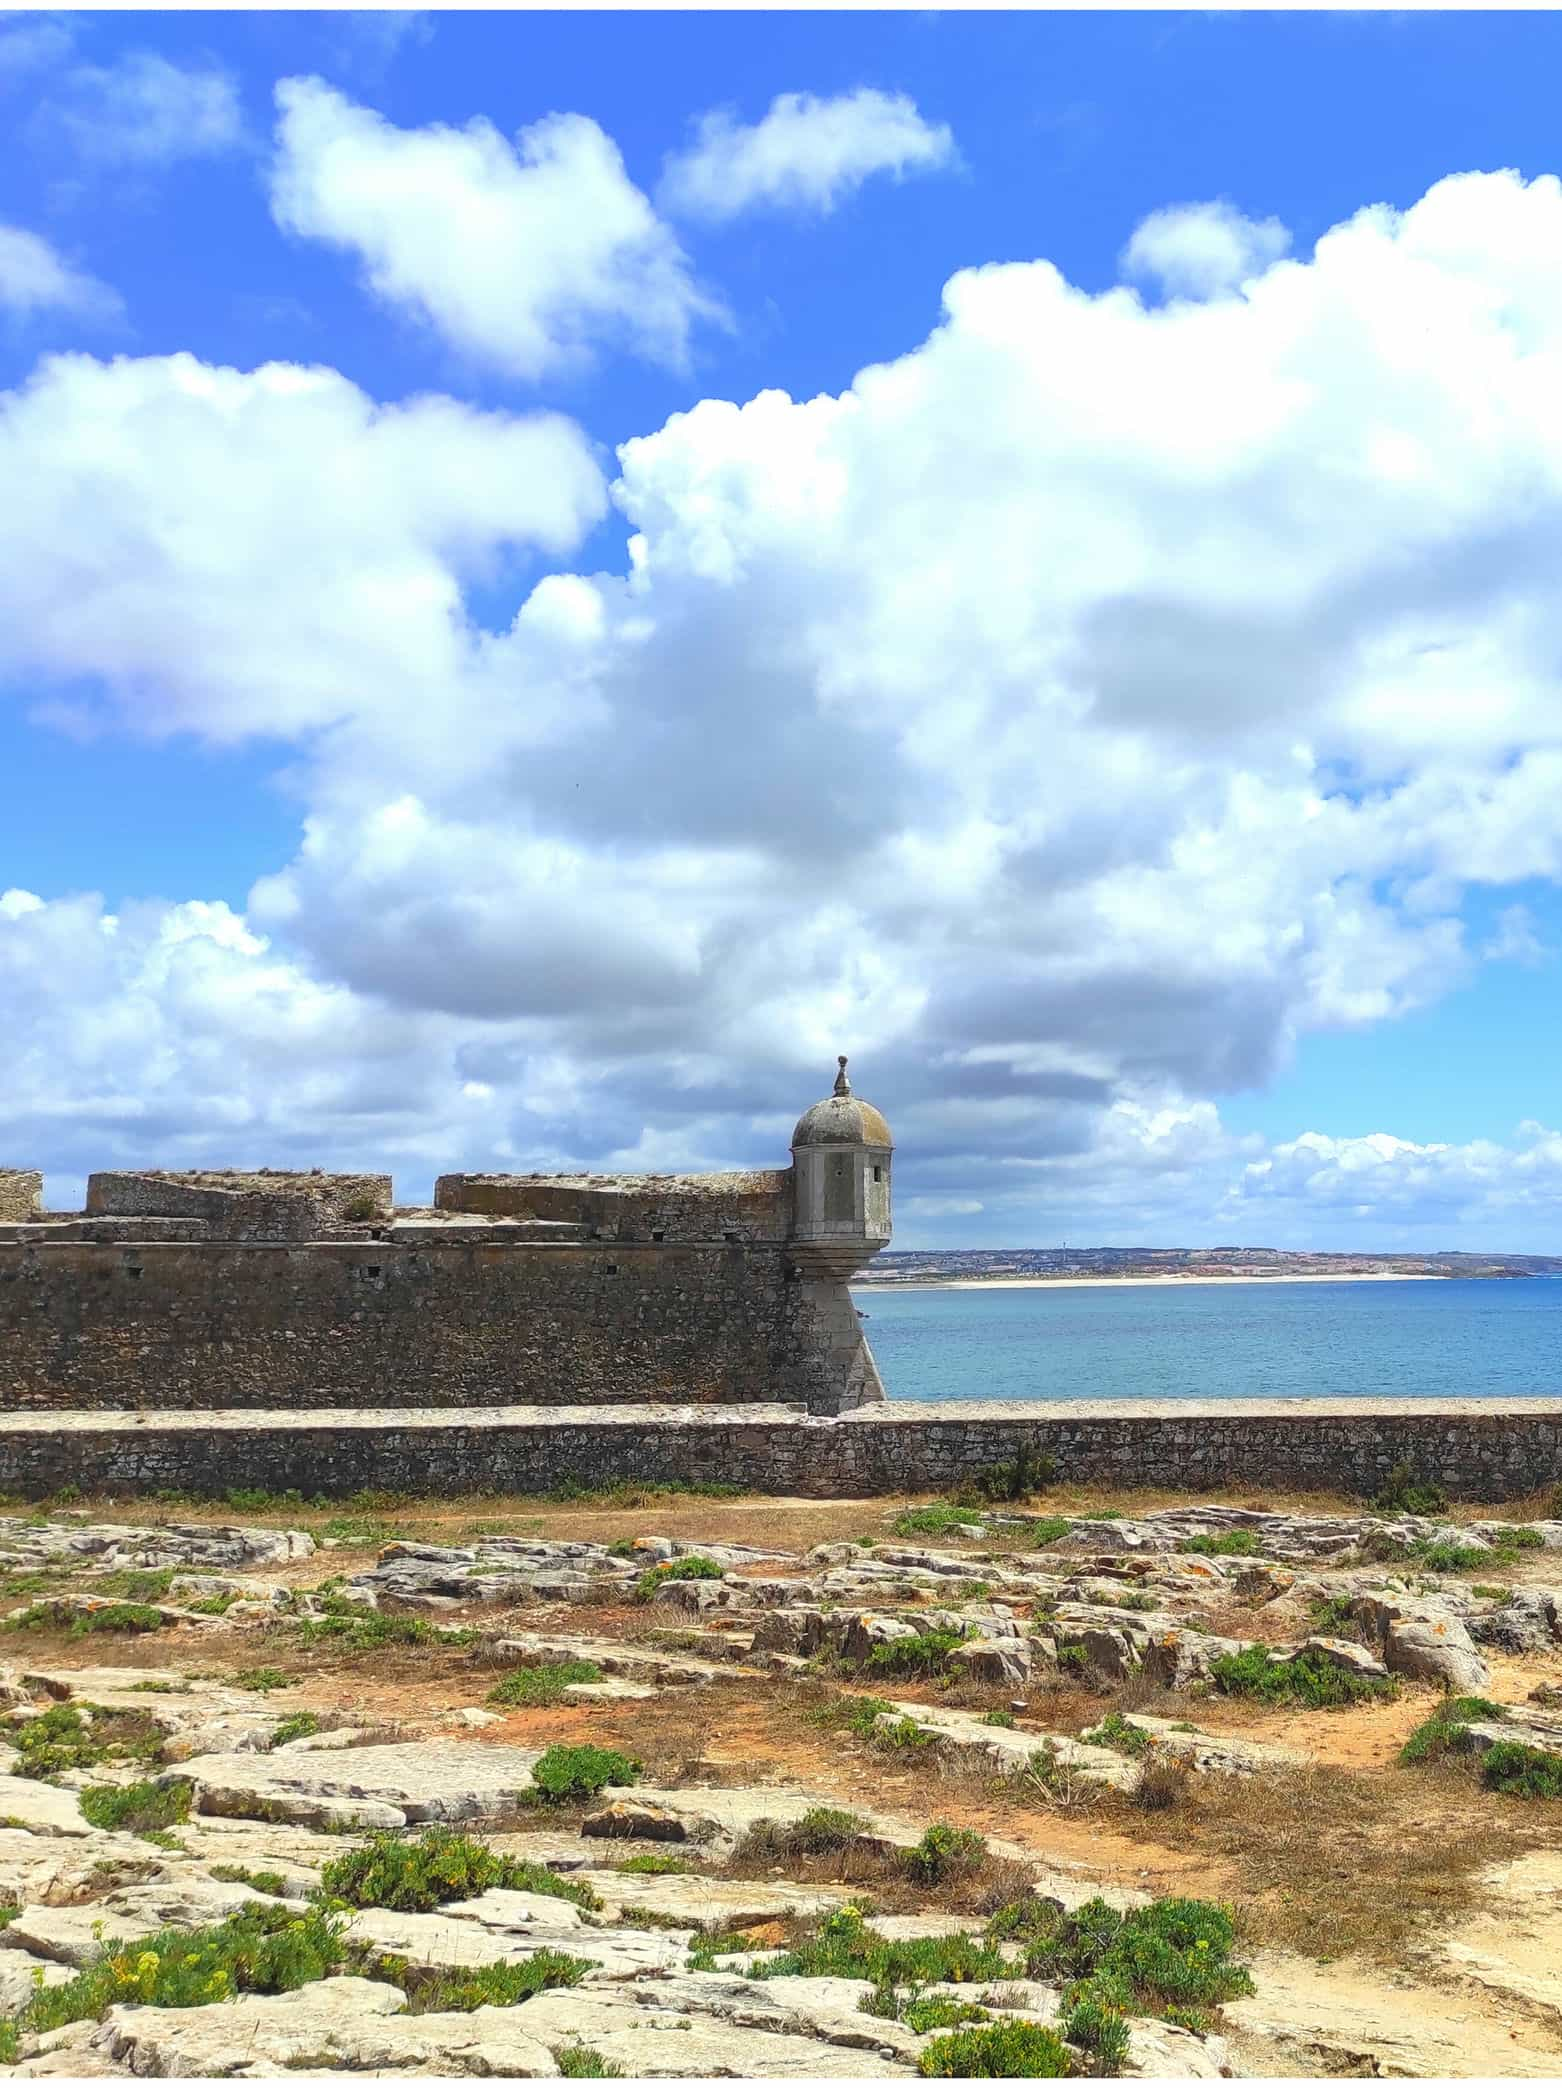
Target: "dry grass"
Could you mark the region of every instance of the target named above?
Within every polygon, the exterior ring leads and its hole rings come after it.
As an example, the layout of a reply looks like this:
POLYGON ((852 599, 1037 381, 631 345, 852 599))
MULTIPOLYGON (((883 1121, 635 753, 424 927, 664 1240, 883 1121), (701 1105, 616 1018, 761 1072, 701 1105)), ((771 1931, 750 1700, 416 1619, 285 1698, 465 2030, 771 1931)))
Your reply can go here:
POLYGON ((1473 1791, 1467 1778, 1430 1771, 1358 1775, 1315 1767, 1250 1777, 1190 1778, 1172 1816, 1139 1811, 1129 1796, 1102 1792, 1099 1811, 1120 1831, 1158 1841, 1167 1835, 1231 1864, 1243 1936, 1250 1947, 1279 1947, 1324 1960, 1356 1955, 1397 1964, 1419 1931, 1447 1925, 1479 1904, 1485 1893, 1478 1875, 1486 1866, 1535 1846, 1533 1826, 1500 1801, 1473 1791))

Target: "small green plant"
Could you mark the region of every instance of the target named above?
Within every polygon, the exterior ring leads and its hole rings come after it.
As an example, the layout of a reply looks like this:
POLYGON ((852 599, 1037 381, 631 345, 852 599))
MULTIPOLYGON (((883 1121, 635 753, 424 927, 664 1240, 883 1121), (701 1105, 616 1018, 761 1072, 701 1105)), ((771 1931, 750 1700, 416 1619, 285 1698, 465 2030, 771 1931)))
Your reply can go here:
POLYGON ((1314 1631, 1323 1636, 1337 1637, 1354 1628, 1353 1598, 1349 1596, 1328 1596, 1315 1601, 1311 1606, 1310 1617, 1314 1631))
POLYGON ((573 1986, 592 1968, 592 1961, 544 1948, 514 1962, 500 1961, 459 1970, 431 1972, 409 1967, 405 1961, 390 1956, 371 1959, 365 1969, 404 1987, 414 2014, 474 2011, 487 2006, 514 2007, 545 1991, 573 1986))
POLYGON ((985 1726, 1011 1729, 1015 1727, 1015 1718, 1013 1713, 1001 1708, 990 1710, 983 1715, 982 1722, 985 1726))
POLYGON ((160 1601, 168 1595, 176 1568, 158 1569, 120 1569, 96 1576, 92 1585, 92 1593, 121 1598, 134 1603, 149 1604, 160 1601))
POLYGON ((851 1846, 867 1829, 867 1823, 851 1811, 832 1807, 814 1807, 791 1825, 776 1827, 777 1836, 789 1855, 818 1855, 838 1852, 851 1846))
POLYGON ((560 2076, 568 2078, 590 2078, 621 2077, 621 2069, 585 2047, 578 2046, 558 2049, 554 2054, 560 2076))
POLYGON ((980 1520, 980 1511, 950 1503, 935 1503, 905 1510, 896 1516, 891 1525, 892 1533, 898 1536, 944 1536, 957 1532, 963 1533, 973 1527, 980 1520))
POLYGON ((598 1682, 601 1678, 600 1666, 588 1660, 577 1659, 519 1668, 503 1678, 487 1695, 490 1704, 541 1707, 555 1705, 565 1700, 568 1689, 575 1684, 598 1682))
POLYGON ((1033 1548, 1043 1548, 1053 1544, 1066 1535, 1073 1526, 1070 1519, 1060 1516, 1039 1517, 1030 1527, 1030 1538, 1033 1548))
POLYGON ((987 1858, 988 1850, 984 1837, 975 1831, 937 1822, 929 1826, 916 1846, 901 1853, 900 1862, 909 1877, 926 1886, 937 1886, 954 1877, 966 1875, 979 1868, 987 1858))
POLYGON ((1066 2042, 1092 2055, 1103 2073, 1116 2074, 1129 2055, 1129 2029, 1122 2010, 1098 1993, 1085 1991, 1064 2008, 1059 2022, 1066 2042))
POLYGON ((691 1555, 654 1566, 641 1575, 635 1586, 634 1593, 636 1601, 647 1601, 664 1583, 697 1580, 721 1580, 728 1570, 713 1559, 696 1554, 691 1555))
POLYGON ((1429 1516, 1443 1513, 1449 1505, 1446 1491, 1437 1483, 1419 1479, 1405 1461, 1394 1465, 1378 1494, 1371 1498, 1371 1506, 1382 1514, 1429 1516))
POLYGON ((939 1675, 946 1670, 950 1654, 968 1638, 968 1631, 935 1629, 888 1641, 871 1648, 864 1669, 870 1674, 912 1678, 939 1675))
POLYGON ((279 1898, 289 1897, 287 1881, 281 1873, 267 1870, 253 1870, 241 1865, 229 1864, 215 1864, 210 1867, 210 1876, 219 1881, 246 1885, 255 1891, 279 1898))
POLYGON ((1562 1756, 1516 1741, 1501 1741, 1489 1747, 1481 1758, 1481 1780, 1488 1788, 1508 1795, 1530 1799, 1562 1800, 1562 1756))
POLYGON ((1108 1747, 1131 1757, 1143 1757, 1150 1749, 1150 1736, 1143 1729, 1132 1724, 1115 1710, 1108 1713, 1095 1728, 1080 1736, 1088 1743, 1108 1747))
POLYGON ((524 1890, 563 1899, 590 1910, 599 1904, 590 1888, 561 1879, 541 1865, 503 1856, 450 1827, 431 1827, 413 1840, 389 1831, 370 1835, 365 1845, 327 1863, 321 1873, 321 1893, 327 1898, 355 1908, 384 1907, 397 1911, 426 1912, 451 1901, 475 1897, 490 1889, 524 1890))
POLYGON ((1067 2078, 1075 2070, 1067 2049, 1053 2030, 1021 2018, 958 2030, 930 2041, 919 2057, 918 2070, 923 2076, 965 2079, 1009 2077, 1032 2078, 1067 2078))
POLYGON ((1504 1602, 1511 1596, 1512 1588, 1508 1586, 1474 1583, 1471 1592, 1479 1598, 1500 1602, 1504 1602))
POLYGON ((245 1992, 285 1993, 341 1970, 345 1958, 340 1919, 317 1907, 298 1917, 287 1908, 249 1905, 220 1924, 202 1928, 161 1931, 108 1952, 66 1984, 40 1988, 18 2014, 17 2023, 33 2033, 43 2033, 76 2021, 99 2018, 112 2003, 134 2003, 162 2007, 197 2007, 245 1992))
POLYGON ((419 1617, 386 1614, 337 1594, 316 1593, 320 1614, 299 1620, 294 1628, 304 1645, 332 1639, 349 1652, 375 1651, 392 1646, 436 1644, 462 1645, 473 1643, 478 1635, 471 1627, 438 1627, 419 1617))
POLYGON ((532 1769, 533 1789, 525 1795, 533 1803, 558 1804, 593 1796, 609 1785, 628 1786, 637 1780, 642 1764, 618 1751, 587 1744, 556 1744, 547 1749, 532 1769))
POLYGON ((1492 1557, 1488 1548, 1462 1544, 1453 1538, 1416 1544, 1409 1548, 1408 1555, 1429 1572, 1460 1572, 1477 1569, 1492 1557))
POLYGON ((94 1736, 75 1705, 58 1703, 13 1730, 12 1737, 19 1754, 16 1774, 40 1780, 70 1769, 92 1766, 103 1759, 107 1751, 101 1740, 94 1736))
POLYGON ((79 1793, 82 1816, 94 1827, 143 1835, 183 1823, 189 1819, 192 1786, 184 1780, 174 1780, 164 1784, 145 1781, 122 1786, 90 1786, 79 1793))
POLYGON ((272 1740, 273 1749, 280 1748, 295 1740, 315 1735, 321 1730, 320 1719, 313 1711, 303 1710, 291 1715, 280 1722, 273 1733, 272 1740))
POLYGON ((895 1708, 888 1701, 869 1695, 843 1693, 829 1703, 808 1713, 809 1722, 833 1729, 842 1729, 860 1739, 871 1738, 880 1716, 891 1712, 895 1708))
POLYGON ((1021 1502, 1054 1481, 1057 1475, 1056 1461, 1051 1455, 1020 1444, 1013 1459, 984 1468, 961 1490, 984 1502, 1021 1502))
POLYGON ((1250 1530, 1238 1529, 1217 1535, 1197 1535, 1179 1543, 1177 1548, 1181 1553, 1207 1556, 1253 1556, 1259 1551, 1258 1537, 1250 1530))
POLYGON ((747 1976, 758 1979, 786 1976, 863 1978, 876 1986, 921 1986, 949 1982, 960 1983, 1001 1977, 1007 1968, 1003 1954, 993 1943, 968 1934, 889 1940, 868 1926, 860 1909, 848 1906, 825 1916, 814 1935, 775 1955, 750 1963, 747 1976))
POLYGON ((1333 1708, 1397 1693, 1393 1679, 1362 1675, 1316 1651, 1305 1650, 1285 1661, 1276 1660, 1262 1646, 1251 1646, 1236 1654, 1220 1656, 1210 1662, 1210 1676, 1222 1694, 1248 1696, 1273 1704, 1296 1703, 1315 1708, 1333 1708))
POLYGON ((293 1676, 274 1666, 256 1666, 239 1671, 231 1677, 233 1685, 239 1688, 263 1693, 291 1686, 295 1680, 293 1676))
POLYGON ((933 1750, 937 1744, 937 1737, 935 1733, 921 1726, 910 1715, 903 1715, 897 1719, 877 1723, 872 1729, 870 1737, 873 1745, 885 1752, 915 1754, 933 1750))
POLYGON ((660 1851, 645 1851, 632 1856, 618 1863, 616 1867, 621 1873, 636 1875, 667 1876, 690 1874, 695 1868, 687 1859, 660 1851))
POLYGON ((1402 1746, 1399 1759, 1403 1765, 1412 1765, 1439 1758, 1453 1748, 1460 1730, 1474 1722, 1505 1719, 1505 1708, 1478 1696, 1447 1697, 1431 1715, 1417 1726, 1402 1746))
POLYGON ((891 2005, 885 2008, 864 2006, 865 2012, 892 2014, 897 2006, 899 2018, 914 2034, 923 2035, 972 2023, 991 2020, 990 2011, 977 2004, 962 2002, 946 1996, 917 1996, 902 2002, 891 1989, 877 1989, 869 1999, 876 2003, 883 1994, 891 2005))

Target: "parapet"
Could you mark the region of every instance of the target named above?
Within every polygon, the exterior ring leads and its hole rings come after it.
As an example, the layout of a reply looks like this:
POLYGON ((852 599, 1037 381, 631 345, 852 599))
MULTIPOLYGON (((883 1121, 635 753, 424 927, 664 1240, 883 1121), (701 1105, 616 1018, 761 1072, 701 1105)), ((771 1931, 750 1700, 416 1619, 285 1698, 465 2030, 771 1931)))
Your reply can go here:
POLYGON ((790 1169, 690 1175, 533 1175, 453 1174, 440 1177, 435 1186, 435 1208, 445 1211, 532 1222, 549 1221, 580 1226, 588 1237, 629 1241, 778 1243, 786 1239, 791 1220, 792 1180, 790 1169))
POLYGON ((391 1177, 272 1170, 167 1172, 159 1170, 100 1172, 88 1177, 86 1215, 90 1218, 197 1220, 209 1225, 227 1240, 309 1240, 351 1224, 384 1222, 393 1208, 391 1177))
POLYGON ((42 1176, 38 1171, 0 1168, 0 1223, 26 1223, 35 1218, 41 1210, 42 1176))

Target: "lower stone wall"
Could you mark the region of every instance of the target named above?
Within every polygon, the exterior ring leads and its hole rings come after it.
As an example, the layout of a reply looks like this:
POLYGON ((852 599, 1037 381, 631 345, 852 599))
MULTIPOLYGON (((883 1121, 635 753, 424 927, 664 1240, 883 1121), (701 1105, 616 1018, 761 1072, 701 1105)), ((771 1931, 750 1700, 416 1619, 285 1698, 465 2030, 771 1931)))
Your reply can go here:
POLYGON ((1317 1491, 1369 1496, 1399 1462, 1462 1499, 1495 1503, 1562 1481, 1562 1399, 1527 1401, 1269 1401, 1131 1406, 1101 1402, 1059 1402, 1037 1407, 887 1405, 832 1420, 773 1405, 718 1411, 678 1407, 276 1412, 115 1415, 89 1412, 0 1416, 0 1491, 35 1499, 70 1485, 88 1494, 176 1490, 218 1497, 235 1487, 341 1496, 369 1487, 422 1496, 545 1492, 570 1481, 595 1487, 618 1480, 719 1481, 774 1495, 842 1498, 943 1491, 1024 1449, 1053 1455, 1061 1479, 1202 1493, 1238 1487, 1269 1495, 1317 1491))

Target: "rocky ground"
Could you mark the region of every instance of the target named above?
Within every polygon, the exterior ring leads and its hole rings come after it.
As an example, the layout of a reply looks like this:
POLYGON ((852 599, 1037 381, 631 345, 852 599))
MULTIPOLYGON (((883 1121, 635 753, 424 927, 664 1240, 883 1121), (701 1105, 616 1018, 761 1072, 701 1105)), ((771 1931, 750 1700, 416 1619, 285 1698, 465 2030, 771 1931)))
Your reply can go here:
POLYGON ((241 1512, 95 1505, 0 1518, 0 2071, 12 2075, 872 2075, 1066 2070, 1167 2079, 1307 2075, 1553 2077, 1562 2072, 1562 1520, 1367 1513, 1348 1505, 1120 1504, 1063 1493, 996 1508, 623 1496, 451 1510, 254 1503, 241 1512))

